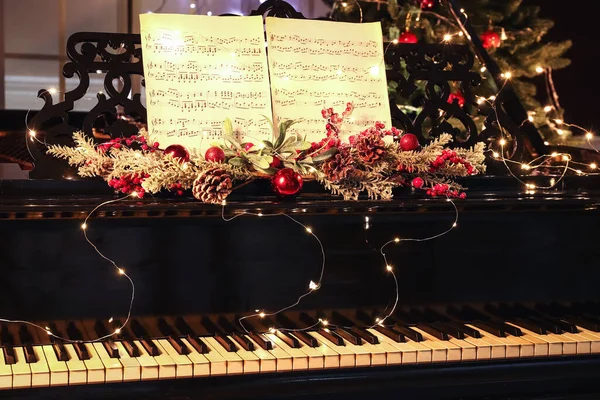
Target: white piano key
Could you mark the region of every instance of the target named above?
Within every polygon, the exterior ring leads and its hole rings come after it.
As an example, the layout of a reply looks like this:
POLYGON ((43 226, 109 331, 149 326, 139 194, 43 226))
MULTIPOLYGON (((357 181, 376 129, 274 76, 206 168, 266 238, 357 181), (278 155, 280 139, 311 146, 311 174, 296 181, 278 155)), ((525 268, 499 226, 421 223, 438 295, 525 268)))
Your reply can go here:
POLYGON ((287 353, 282 349, 274 342, 272 342, 273 348, 267 351, 276 359, 276 372, 293 371, 293 360, 292 356, 287 353))
POLYGON ((466 340, 471 343, 476 345, 476 342, 485 343, 490 346, 490 359, 502 359, 506 358, 506 344, 499 341, 498 338, 491 334, 476 327, 469 324, 464 324, 467 326, 480 332, 481 338, 474 340, 475 339, 468 336, 466 340))
POLYGON ((33 387, 46 387, 50 386, 50 371, 43 351, 40 346, 33 346, 33 351, 36 357, 37 361, 29 364, 31 369, 32 376, 31 385, 33 387))
POLYGON ((141 381, 150 380, 158 380, 160 373, 159 374, 160 368, 157 360, 147 352, 139 340, 133 340, 133 342, 139 350, 140 356, 134 358, 140 364, 141 370, 141 381))
POLYGON ((300 340, 300 346, 299 350, 303 352, 308 358, 308 369, 313 370, 324 369, 324 355, 319 351, 315 348, 310 347, 300 340))
POLYGON ((447 361, 448 349, 447 347, 440 344, 441 341, 439 341, 431 336, 425 332, 414 326, 411 326, 411 330, 412 329, 418 332, 423 336, 424 340, 417 343, 430 349, 431 349, 431 362, 443 362, 447 361))
POLYGON ((244 374, 244 362, 237 354, 233 352, 229 352, 218 343, 215 338, 211 337, 202 337, 202 339, 206 344, 210 346, 212 350, 217 352, 225 359, 227 368, 227 375, 244 374))
POLYGON ((459 339, 451 337, 448 342, 459 347, 460 349, 460 357, 461 357, 459 361, 472 361, 477 359, 477 350, 476 346, 469 342, 463 339, 459 339))
POLYGON ((11 366, 8 364, 6 364, 3 352, 0 351, 0 390, 5 389, 12 389, 13 381, 13 372, 11 366))
POLYGON ((253 340, 248 337, 249 336, 244 335, 245 338, 249 340, 253 343, 254 347, 253 353, 258 357, 260 364, 260 373, 264 373, 275 372, 277 371, 277 359, 268 351, 262 348, 253 340))
POLYGON ((338 354, 339 360, 339 368, 354 367, 356 364, 356 354, 349 349, 348 347, 344 346, 340 346, 336 344, 331 342, 326 338, 320 334, 316 332, 306 332, 312 336, 319 341, 322 345, 327 347, 331 349, 338 354))
POLYGON ((159 350, 160 354, 156 356, 153 356, 154 360, 158 363, 159 371, 159 380, 167 379, 171 379, 176 378, 177 374, 177 366, 175 362, 167 353, 162 347, 158 340, 152 338, 152 341, 159 350))
POLYGON ((238 350, 234 353, 243 360, 243 373, 245 374, 260 373, 260 359, 256 354, 251 351, 246 350, 239 345, 231 336, 227 336, 229 340, 236 344, 238 350))
POLYGON ((172 360, 175 364, 175 378, 185 378, 193 376, 193 364, 187 356, 179 354, 171 344, 165 339, 158 339, 154 342, 159 344, 161 351, 165 352, 172 360))
POLYGON ((557 355, 562 355, 562 342, 553 338, 550 338, 545 335, 539 335, 527 329, 515 324, 506 322, 510 325, 516 326, 520 328, 523 334, 522 338, 529 341, 534 344, 534 356, 557 355))
POLYGON ((591 340, 581 333, 577 333, 563 332, 562 336, 563 335, 575 341, 576 345, 576 354, 591 354, 591 340))
POLYGON ((578 335, 579 334, 586 338, 590 340, 590 351, 593 355, 594 354, 600 353, 600 333, 591 331, 586 329, 579 326, 577 326, 578 332, 579 330, 578 335))
POLYGON ((53 347, 50 345, 42 345, 41 347, 43 351, 47 361, 48 366, 50 370, 50 386, 64 386, 69 384, 69 370, 65 361, 59 361, 57 357, 53 347))
MULTIPOLYGON (((84 384, 88 383, 88 373, 87 369, 83 361, 79 360, 77 356, 76 350, 72 344, 64 344, 66 351, 69 356, 69 360, 65 362, 67 367, 69 371, 69 385, 75 385, 84 384)), ((93 383, 93 373, 92 375, 92 379, 89 383, 93 383)))
POLYGON ((105 370, 105 383, 116 382, 123 382, 123 366, 118 358, 111 358, 108 353, 104 347, 101 343, 96 342, 91 344, 92 345, 96 355, 97 355, 104 366, 105 370))
POLYGON ((32 375, 31 370, 29 364, 25 360, 25 354, 22 347, 15 346, 14 348, 16 363, 12 365, 13 377, 13 388, 30 388, 32 381, 32 375))
POLYGON ((115 344, 119 352, 120 359, 119 360, 123 367, 123 381, 126 382, 133 381, 137 381, 141 380, 141 366, 139 362, 134 358, 130 357, 122 343, 116 340, 115 344))
POLYGON ((212 344, 202 338, 198 338, 202 341, 207 345, 209 352, 204 355, 210 363, 210 370, 211 376, 223 375, 227 375, 227 361, 218 351, 214 349, 212 344))
POLYGON ((491 359, 491 345, 487 342, 480 338, 475 338, 468 335, 464 340, 469 343, 475 346, 476 350, 476 360, 487 360, 491 359))
POLYGON ((294 371, 301 370, 308 370, 308 356, 303 352, 299 349, 289 347, 287 344, 280 339, 274 334, 266 334, 267 337, 276 345, 285 352, 292 357, 292 368, 294 371))
MULTIPOLYGON (((404 352, 398 347, 394 345, 395 341, 391 339, 374 329, 367 329, 368 332, 374 335, 378 338, 379 342, 376 346, 386 352, 386 364, 391 365, 402 364, 405 356, 404 352)), ((410 354, 414 356, 414 362, 416 362, 416 352, 414 349, 410 349, 410 354)), ((411 363, 410 356, 411 355, 407 354, 407 363, 411 363)))
POLYGON ((193 376, 196 377, 208 376, 211 375, 211 364, 209 360, 204 355, 197 352, 195 348, 191 345, 187 339, 183 338, 182 341, 190 350, 190 352, 187 356, 193 364, 193 376))
MULTIPOLYGON (((502 339, 508 343, 511 343, 519 347, 518 353, 518 357, 522 358, 525 357, 534 357, 534 344, 519 336, 509 336, 502 339)), ((513 352, 509 352, 507 346, 507 359, 513 352)))

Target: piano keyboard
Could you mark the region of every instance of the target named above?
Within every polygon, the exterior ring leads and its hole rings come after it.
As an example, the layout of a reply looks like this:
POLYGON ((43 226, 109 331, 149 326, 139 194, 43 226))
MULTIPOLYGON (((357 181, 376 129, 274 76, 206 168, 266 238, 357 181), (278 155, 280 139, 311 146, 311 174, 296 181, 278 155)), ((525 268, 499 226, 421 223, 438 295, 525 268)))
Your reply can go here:
MULTIPOLYGON (((281 372, 431 363, 470 362, 485 360, 600 354, 600 305, 593 303, 568 305, 552 304, 526 306, 520 305, 491 304, 480 306, 453 306, 441 308, 400 309, 382 325, 370 327, 377 314, 375 310, 335 310, 319 312, 290 312, 270 318, 252 318, 244 321, 249 333, 240 328, 237 315, 145 317, 135 318, 116 337, 96 343, 69 343, 63 342, 27 325, 0 324, 0 388, 9 389, 189 378, 224 375, 277 373, 281 372), (320 319, 327 322, 307 331, 295 330, 315 324, 320 319), (289 328, 273 331, 269 329, 275 326, 289 328)), ((121 320, 115 319, 111 324, 97 320, 40 322, 40 326, 48 326, 53 333, 74 340, 88 340, 105 335, 121 325, 121 320)))

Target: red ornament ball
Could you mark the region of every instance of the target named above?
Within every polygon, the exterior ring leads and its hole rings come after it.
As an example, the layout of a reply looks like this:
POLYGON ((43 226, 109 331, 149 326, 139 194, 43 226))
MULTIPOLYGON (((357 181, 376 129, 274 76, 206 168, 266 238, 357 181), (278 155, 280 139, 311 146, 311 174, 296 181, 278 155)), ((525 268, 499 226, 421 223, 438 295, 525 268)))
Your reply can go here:
POLYGON ((465 99, 461 92, 454 92, 449 95, 447 102, 451 104, 453 104, 456 99, 457 101, 459 106, 462 107, 463 107, 465 103, 465 99))
POLYGON ((421 0, 421 8, 424 9, 429 9, 433 8, 435 4, 435 0, 421 0))
POLYGON ((422 178, 418 177, 417 177, 413 179, 411 183, 412 186, 417 189, 421 189, 424 185, 424 181, 422 178))
POLYGON ((244 150, 247 152, 255 145, 252 143, 246 143, 244 146, 244 150))
POLYGON ((411 151, 416 150, 419 146, 420 145, 417 137, 413 134, 407 133, 400 138, 400 147, 402 151, 411 151))
POLYGON ((406 31, 408 32, 402 32, 398 38, 398 43, 403 43, 414 44, 418 42, 418 38, 417 37, 414 33, 410 32, 406 31))
POLYGON ((500 36, 497 32, 491 31, 487 31, 483 33, 482 32, 481 38, 482 44, 485 49, 494 49, 500 46, 501 40, 500 36))
POLYGON ((273 191, 280 197, 287 197, 295 195, 302 189, 303 185, 303 181, 302 176, 290 168, 283 168, 275 173, 271 181, 273 191))
POLYGON ((190 157, 188 152, 186 148, 180 145, 174 144, 169 146, 164 150, 164 154, 172 156, 173 158, 178 160, 181 162, 188 162, 190 157))
POLYGON ((207 161, 221 163, 225 160, 225 154, 223 150, 219 147, 215 146, 208 148, 206 152, 205 153, 205 158, 207 161))

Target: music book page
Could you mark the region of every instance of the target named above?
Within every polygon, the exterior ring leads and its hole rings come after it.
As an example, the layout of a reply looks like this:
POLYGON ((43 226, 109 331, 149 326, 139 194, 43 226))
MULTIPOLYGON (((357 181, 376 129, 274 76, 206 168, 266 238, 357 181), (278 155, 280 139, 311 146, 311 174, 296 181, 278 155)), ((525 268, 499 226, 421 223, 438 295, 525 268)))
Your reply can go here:
POLYGON ((332 107, 340 114, 345 110, 347 102, 354 102, 355 110, 350 119, 343 124, 341 138, 346 139, 351 134, 357 133, 378 121, 384 122, 387 128, 391 128, 391 120, 383 55, 383 41, 380 23, 351 23, 267 17, 266 22, 268 52, 274 115, 276 121, 290 119, 304 118, 303 122, 293 126, 290 130, 307 135, 307 141, 317 141, 325 136, 325 120, 321 118, 321 109, 332 107))
POLYGON ((219 139, 222 134, 223 121, 227 118, 231 119, 236 135, 241 136, 243 132, 249 141, 271 139, 271 127, 262 115, 271 117, 272 113, 264 35, 263 20, 261 16, 240 17, 214 17, 194 15, 166 14, 140 14, 143 61, 145 74, 149 135, 164 147, 174 143, 203 150, 209 147, 211 142, 219 139))

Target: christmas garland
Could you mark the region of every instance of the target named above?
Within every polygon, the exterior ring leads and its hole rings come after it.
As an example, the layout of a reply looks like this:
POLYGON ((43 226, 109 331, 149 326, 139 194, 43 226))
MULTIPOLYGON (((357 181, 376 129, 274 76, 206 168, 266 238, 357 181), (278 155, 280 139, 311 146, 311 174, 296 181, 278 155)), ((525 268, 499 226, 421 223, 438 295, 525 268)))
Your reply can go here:
POLYGON ((202 155, 196 150, 189 151, 180 145, 172 145, 162 150, 157 142, 152 143, 147 131, 141 129, 138 135, 125 138, 116 138, 98 145, 81 131, 74 134, 75 147, 56 145, 49 146, 48 153, 68 161, 70 165, 78 167, 80 177, 100 177, 117 191, 142 197, 146 194, 167 190, 183 196, 184 190, 191 189, 195 198, 206 203, 221 204, 234 189, 234 182, 244 183, 254 179, 270 179, 275 193, 281 197, 297 195, 306 179, 315 179, 333 194, 356 200, 360 193, 366 193, 370 199, 392 199, 392 188, 410 185, 432 196, 464 197, 464 189, 452 179, 485 172, 484 143, 479 143, 470 149, 447 149, 452 139, 451 135, 443 134, 421 147, 415 134, 401 132, 395 128, 387 129, 381 122, 349 138, 348 143, 343 143, 339 136, 343 122, 352 114, 353 104, 349 102, 341 116, 330 108, 321 110, 325 121, 326 137, 319 142, 309 143, 298 134, 290 134, 289 130, 297 121, 283 121, 273 132, 273 139, 253 143, 240 141, 235 138, 231 121, 226 120, 223 125, 224 133, 223 142, 215 143, 202 155))

